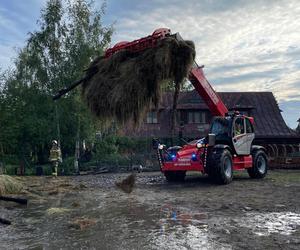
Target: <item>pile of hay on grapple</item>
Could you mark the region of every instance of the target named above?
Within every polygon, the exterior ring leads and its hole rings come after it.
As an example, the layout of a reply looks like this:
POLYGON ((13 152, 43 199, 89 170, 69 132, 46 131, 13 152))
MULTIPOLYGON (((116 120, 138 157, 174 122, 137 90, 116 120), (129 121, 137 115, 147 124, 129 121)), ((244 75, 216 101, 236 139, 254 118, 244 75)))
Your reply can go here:
POLYGON ((195 56, 195 50, 194 43, 190 41, 179 41, 172 37, 160 41, 158 45, 154 48, 149 48, 141 52, 133 52, 126 50, 122 50, 117 52, 108 58, 97 58, 90 66, 85 73, 87 77, 82 86, 82 93, 93 113, 104 120, 110 120, 114 119, 122 123, 132 120, 134 124, 138 124, 142 119, 146 111, 153 106, 157 107, 161 96, 161 88, 163 83, 171 81, 177 86, 186 78, 193 63, 195 56))
POLYGON ((0 175, 0 197, 1 195, 10 194, 18 194, 23 190, 23 186, 22 183, 17 180, 13 177, 6 175, 0 175))

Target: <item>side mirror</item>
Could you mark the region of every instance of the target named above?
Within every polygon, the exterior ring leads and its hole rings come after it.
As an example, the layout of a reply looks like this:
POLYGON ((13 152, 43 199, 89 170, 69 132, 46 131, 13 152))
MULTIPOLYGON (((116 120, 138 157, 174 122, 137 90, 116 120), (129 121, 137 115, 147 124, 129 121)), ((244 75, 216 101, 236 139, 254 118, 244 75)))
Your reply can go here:
POLYGON ((214 134, 208 134, 208 145, 210 146, 214 146, 215 144, 216 135, 214 134))

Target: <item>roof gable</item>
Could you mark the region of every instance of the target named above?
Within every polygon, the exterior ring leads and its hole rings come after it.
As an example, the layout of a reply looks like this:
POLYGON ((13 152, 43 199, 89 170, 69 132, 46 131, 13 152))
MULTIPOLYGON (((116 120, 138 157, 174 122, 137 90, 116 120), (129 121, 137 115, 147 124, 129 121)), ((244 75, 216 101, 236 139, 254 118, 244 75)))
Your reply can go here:
MULTIPOLYGON (((272 92, 218 92, 218 94, 229 110, 249 110, 251 117, 252 115, 255 119, 256 136, 261 137, 291 137, 298 136, 295 131, 289 128, 286 124, 282 116, 277 102, 272 92)), ((203 100, 195 90, 184 92, 180 93, 177 106, 178 110, 193 109, 209 109, 203 100)), ((173 101, 173 92, 166 92, 162 98, 163 100, 160 106, 162 108, 169 108, 171 109, 173 101)))

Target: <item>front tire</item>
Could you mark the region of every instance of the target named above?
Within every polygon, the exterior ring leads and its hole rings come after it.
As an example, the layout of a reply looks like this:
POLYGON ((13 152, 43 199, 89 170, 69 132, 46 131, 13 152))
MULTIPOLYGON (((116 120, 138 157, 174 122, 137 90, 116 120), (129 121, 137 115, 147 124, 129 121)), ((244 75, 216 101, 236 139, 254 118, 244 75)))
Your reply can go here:
POLYGON ((168 182, 183 182, 185 178, 186 174, 186 171, 168 171, 164 172, 165 177, 168 182))
POLYGON ((253 161, 252 167, 247 169, 248 173, 251 178, 255 178, 258 179, 263 178, 266 176, 268 169, 268 162, 266 153, 262 150, 257 150, 252 153, 252 157, 253 161))
POLYGON ((211 151, 211 156, 209 157, 208 168, 208 174, 211 179, 219 184, 228 184, 232 181, 233 177, 233 164, 231 152, 227 149, 218 149, 212 152, 211 151))

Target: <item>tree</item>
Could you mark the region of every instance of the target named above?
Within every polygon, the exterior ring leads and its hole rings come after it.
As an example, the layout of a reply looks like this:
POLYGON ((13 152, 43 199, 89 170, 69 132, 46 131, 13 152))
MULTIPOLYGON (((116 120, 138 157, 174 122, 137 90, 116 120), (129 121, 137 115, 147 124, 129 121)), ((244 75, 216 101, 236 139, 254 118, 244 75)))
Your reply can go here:
POLYGON ((102 18, 105 12, 105 1, 100 10, 95 8, 94 1, 82 0, 49 0, 44 8, 38 21, 39 29, 29 34, 29 38, 25 47, 20 50, 15 61, 15 66, 13 70, 4 74, 1 79, 0 110, 0 150, 5 154, 18 154, 19 159, 41 163, 47 161, 49 146, 51 140, 58 137, 57 122, 59 122, 63 153, 73 155, 76 136, 78 129, 82 138, 90 139, 94 136, 97 123, 81 99, 79 90, 74 90, 56 103, 52 101, 51 96, 63 87, 83 76, 83 70, 87 67, 94 57, 101 55, 108 46, 113 30, 112 26, 102 26, 102 18))
POLYGON ((296 131, 299 135, 300 133, 300 118, 296 121, 298 122, 298 127, 297 125, 296 131))
POLYGON ((173 101, 171 118, 170 123, 171 127, 170 125, 171 136, 172 138, 175 137, 176 127, 177 126, 179 125, 179 122, 177 118, 177 105, 180 92, 187 91, 193 89, 192 85, 186 78, 181 84, 177 85, 175 85, 173 81, 168 82, 162 86, 164 91, 169 91, 173 92, 173 101))

